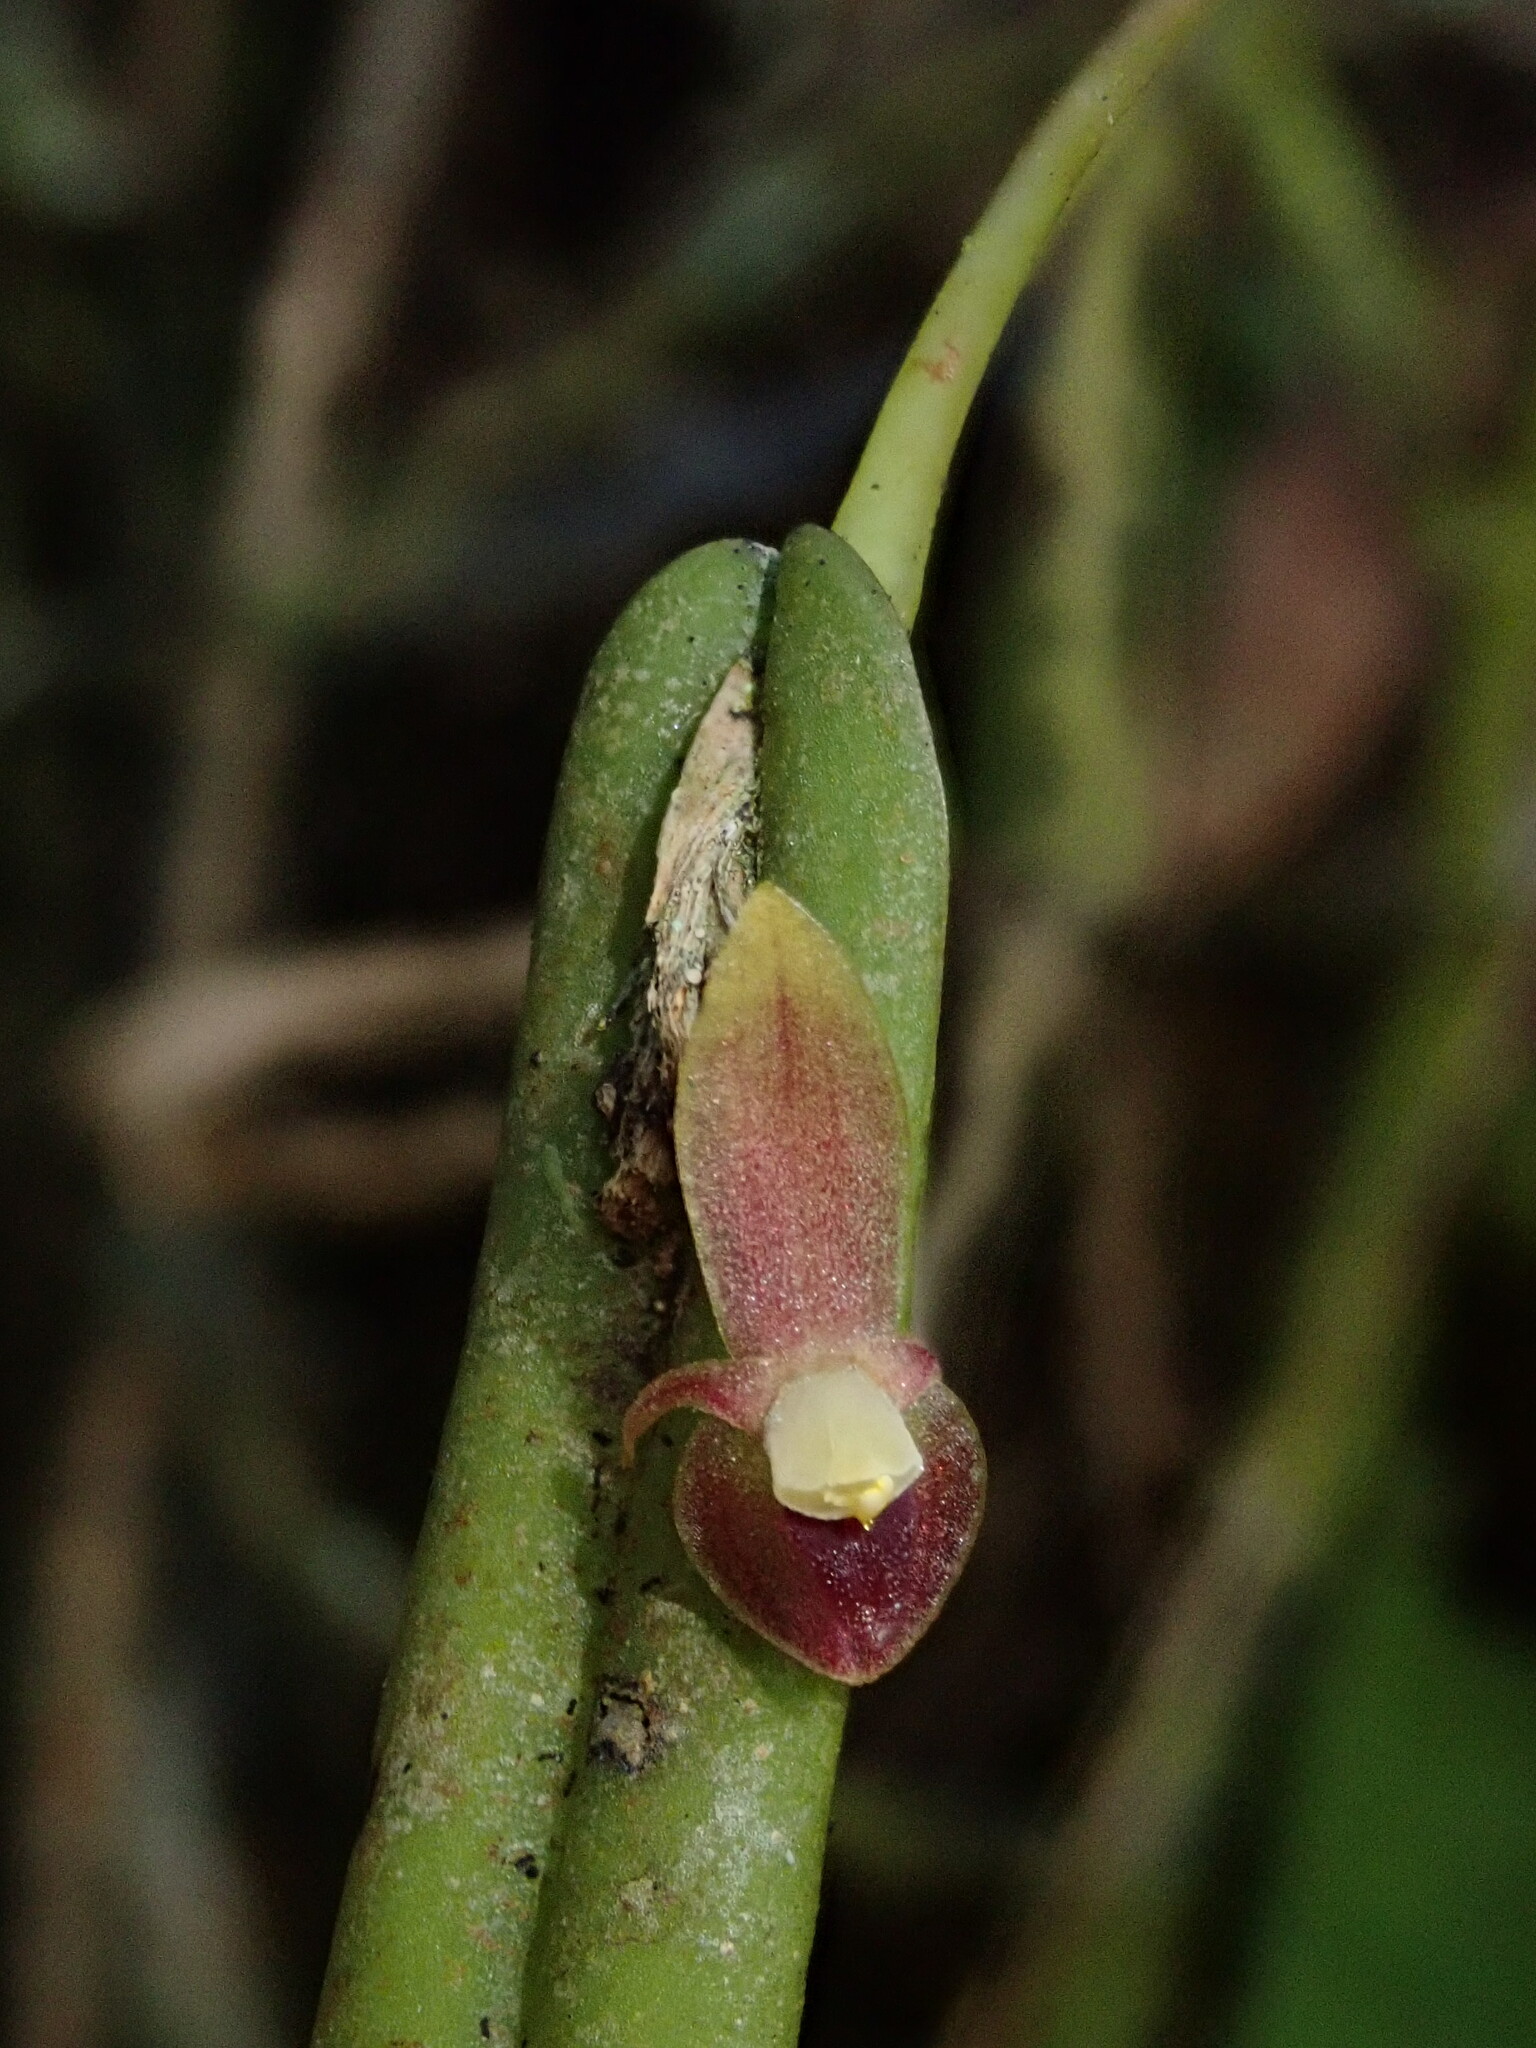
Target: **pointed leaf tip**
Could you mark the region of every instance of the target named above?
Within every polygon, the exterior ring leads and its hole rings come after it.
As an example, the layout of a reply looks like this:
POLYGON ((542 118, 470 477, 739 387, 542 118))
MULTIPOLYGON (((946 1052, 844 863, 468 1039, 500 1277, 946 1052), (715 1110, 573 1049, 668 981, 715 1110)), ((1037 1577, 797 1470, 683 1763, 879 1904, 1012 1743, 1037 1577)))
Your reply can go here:
POLYGON ((811 1341, 890 1332, 898 1323, 902 1213, 909 1140, 899 1080, 876 1010, 854 967, 828 932, 784 891, 765 883, 754 890, 710 972, 699 1017, 682 1059, 674 1123, 679 1175, 702 1270, 719 1324, 733 1355, 787 1351, 811 1341))

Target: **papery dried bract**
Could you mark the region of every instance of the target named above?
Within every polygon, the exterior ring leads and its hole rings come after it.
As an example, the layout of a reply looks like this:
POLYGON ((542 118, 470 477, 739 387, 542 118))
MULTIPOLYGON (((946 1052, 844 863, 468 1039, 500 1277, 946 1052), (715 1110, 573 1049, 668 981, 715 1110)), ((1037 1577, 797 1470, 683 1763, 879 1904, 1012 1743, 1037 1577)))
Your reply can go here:
POLYGON ((877 1013, 854 968, 829 934, 786 894, 767 883, 754 891, 712 969, 701 1011, 681 1063, 675 1121, 678 1168, 699 1260, 722 1333, 736 1357, 789 1351, 815 1340, 890 1333, 898 1322, 902 1212, 910 1143, 899 1080, 877 1013))

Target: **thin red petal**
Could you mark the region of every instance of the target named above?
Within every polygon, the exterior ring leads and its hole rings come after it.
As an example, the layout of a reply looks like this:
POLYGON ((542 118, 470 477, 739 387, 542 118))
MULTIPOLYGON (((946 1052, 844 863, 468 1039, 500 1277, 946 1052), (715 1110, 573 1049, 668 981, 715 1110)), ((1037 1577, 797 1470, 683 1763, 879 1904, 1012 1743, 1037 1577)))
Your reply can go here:
POLYGON ((900 1245, 909 1138, 900 1083, 877 1013, 856 971, 830 934, 780 889, 766 883, 755 890, 711 969, 699 1017, 681 1062, 675 1121, 678 1170, 700 1262, 719 1325, 734 1356, 793 1350, 807 1342, 889 1332, 898 1322, 900 1245))
POLYGON ((626 1463, 632 1461, 640 1437, 667 1413, 681 1406, 698 1409, 742 1431, 757 1434, 785 1378, 791 1376, 782 1355, 684 1365, 662 1373, 646 1385, 628 1409, 623 1422, 623 1452, 626 1463))
POLYGON ((908 1410, 907 1420, 925 1460, 924 1473, 866 1531, 854 1520, 822 1522, 783 1508, 771 1495, 766 1457, 757 1439, 710 1419, 697 1428, 680 1462, 674 1495, 675 1518, 684 1546, 704 1578, 732 1612, 794 1659, 845 1684, 863 1684, 881 1676, 906 1655, 934 1620, 965 1562, 981 1519, 986 1470, 979 1438, 964 1404, 939 1381, 908 1410))
POLYGON ((623 1425, 624 1461, 632 1462, 640 1437, 667 1413, 681 1406, 700 1410, 751 1434, 759 1433, 775 1398, 788 1379, 852 1364, 867 1374, 904 1410, 940 1376, 937 1359, 919 1343, 907 1338, 857 1339, 835 1347, 815 1343, 793 1352, 739 1360, 706 1362, 681 1366, 662 1373, 646 1385, 627 1411, 623 1425))

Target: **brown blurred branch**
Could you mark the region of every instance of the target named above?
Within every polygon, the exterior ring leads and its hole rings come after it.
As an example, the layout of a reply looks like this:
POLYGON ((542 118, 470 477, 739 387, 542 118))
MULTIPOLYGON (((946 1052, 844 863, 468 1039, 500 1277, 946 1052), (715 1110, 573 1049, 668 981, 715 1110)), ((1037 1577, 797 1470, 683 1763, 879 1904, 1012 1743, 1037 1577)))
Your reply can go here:
POLYGON ((119 1864, 125 1797, 135 1746, 134 1701, 152 1560, 165 1385, 162 1363, 136 1342, 101 1347, 85 1359, 67 1396, 59 1454, 37 1556, 20 1748, 17 1905, 11 1939, 14 2039, 20 2048, 97 2048, 109 2039, 111 1942, 124 1908, 119 1864))
POLYGON ((1193 1424, 1178 1375, 1178 1308, 1167 1239, 1169 1198, 1178 1133, 1171 1035, 1148 1004, 1123 991, 1103 1002, 1088 1034, 1081 1094, 1082 1185, 1070 1252, 1073 1338, 1069 1353, 1077 1427, 1087 1455, 1089 1486, 1105 1525, 1100 1558, 1115 1593, 1139 1577, 1172 1482, 1185 1467, 1193 1447, 1193 1424))
POLYGON ((215 623, 188 708, 182 787, 169 838, 161 908, 162 946, 173 957, 204 956, 246 936, 260 921, 271 854, 272 810, 296 710, 290 662, 293 636, 331 555, 335 506, 331 435, 337 405, 357 386, 381 337, 412 223, 431 176, 476 12, 476 0, 361 0, 347 25, 320 139, 251 319, 242 398, 232 431, 223 502, 215 519, 215 623))
POLYGON ((1476 1167, 1493 1121, 1529 1068, 1515 1020, 1528 1006, 1529 934, 1515 921, 1475 942, 1426 948, 1407 974, 1383 1022, 1295 1277, 1272 1383, 1204 1485, 1187 1550, 1171 1582, 1145 1612, 1141 1653, 1105 1741, 1039 1872, 1030 1911, 999 1973, 973 1988, 942 2037, 946 2048, 1038 2048, 1087 2038, 1114 2048, 1146 2042, 1168 1995, 1199 1861, 1200 1837, 1279 1599, 1303 1585, 1341 1535, 1402 1420, 1429 1309, 1439 1240, 1476 1167))
MULTIPOLYGON (((526 942, 515 929, 439 944, 321 948, 297 962, 200 964, 246 938, 261 920, 276 798, 295 715, 291 654, 306 587, 325 571, 333 484, 330 430, 376 348, 474 16, 473 0, 360 0, 345 31, 320 139, 251 322, 245 378, 217 517, 208 639, 188 707, 182 782, 165 853, 158 949, 172 977, 126 1000, 76 1053, 80 1098, 138 1221, 241 1202, 378 1215, 476 1185, 490 1169, 495 1107, 439 1103, 392 1130, 319 1118, 264 1132, 249 1106, 286 1061, 355 1058, 506 1028, 522 981, 526 942)), ((145 1649, 151 1523, 166 1444, 159 1425, 162 1386, 183 1361, 150 1368, 133 1352, 104 1349, 87 1363, 67 1425, 60 1506, 45 1536, 36 1596, 38 1639, 16 1949, 20 2038, 30 2048, 93 2048, 105 2038, 109 1936, 139 1918, 138 1990, 162 2001, 172 2036, 251 2043, 270 2039, 261 1965, 251 1950, 241 1854, 221 1811, 196 1813, 155 1768, 195 1769, 195 1743, 171 1754, 175 1731, 152 1699, 133 1728, 132 1677, 145 1649)), ((139 87, 151 103, 195 54, 189 0, 149 0, 141 22, 139 87)), ((334 1535, 313 1487, 301 1502, 309 1535, 334 1535)))
POLYGON ((396 1111, 349 1112, 284 1104, 279 1084, 297 1070, 375 1074, 437 1050, 509 1037, 527 967, 528 934, 520 921, 450 938, 358 941, 180 968, 115 1001, 78 1034, 66 1063, 79 1111, 102 1145, 131 1207, 148 1216, 256 1210, 353 1222, 414 1214, 479 1190, 489 1178, 501 1115, 496 1097, 459 1092, 396 1111))
POLYGON ((1261 445, 1236 481, 1224 517, 1206 679, 1168 761, 1163 870, 1152 882, 1158 909, 1219 906, 1305 844, 1361 777, 1423 670, 1427 608, 1400 514, 1383 479, 1372 475, 1343 420, 1323 414, 1261 445))
POLYGON ((156 2048, 284 2048, 285 2039, 268 1979, 257 1871, 220 1794, 214 1734, 191 1686, 161 1677, 143 1688, 136 1703, 134 1770, 125 1786, 125 1859, 133 1900, 131 1934, 140 1989, 156 2048))
POLYGON ((977 934, 975 980, 961 1012, 954 1057, 958 1072, 950 1139, 941 1152, 921 1231, 914 1322, 940 1344, 969 1256, 987 1222, 1003 1198, 1020 1157, 1039 1067, 1093 1000, 1097 980, 1087 933, 1065 916, 1038 906, 1004 906, 993 894, 987 927, 977 934))

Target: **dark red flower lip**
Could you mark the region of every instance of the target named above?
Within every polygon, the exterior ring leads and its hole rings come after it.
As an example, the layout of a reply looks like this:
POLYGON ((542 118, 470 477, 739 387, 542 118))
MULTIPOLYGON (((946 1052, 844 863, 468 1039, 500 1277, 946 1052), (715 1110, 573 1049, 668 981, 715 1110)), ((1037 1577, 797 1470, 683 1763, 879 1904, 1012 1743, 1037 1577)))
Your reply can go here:
POLYGON ((781 1505, 772 1494, 765 1453, 757 1439, 711 1417, 699 1424, 682 1456, 674 1488, 674 1515, 685 1550, 708 1584, 729 1610, 795 1660, 846 1685, 863 1685, 881 1677, 908 1654, 936 1618, 974 1544, 985 1497, 985 1459, 973 1422, 956 1394, 936 1380, 906 1413, 925 1463, 921 1477, 866 1529, 855 1520, 818 1521, 781 1505))

